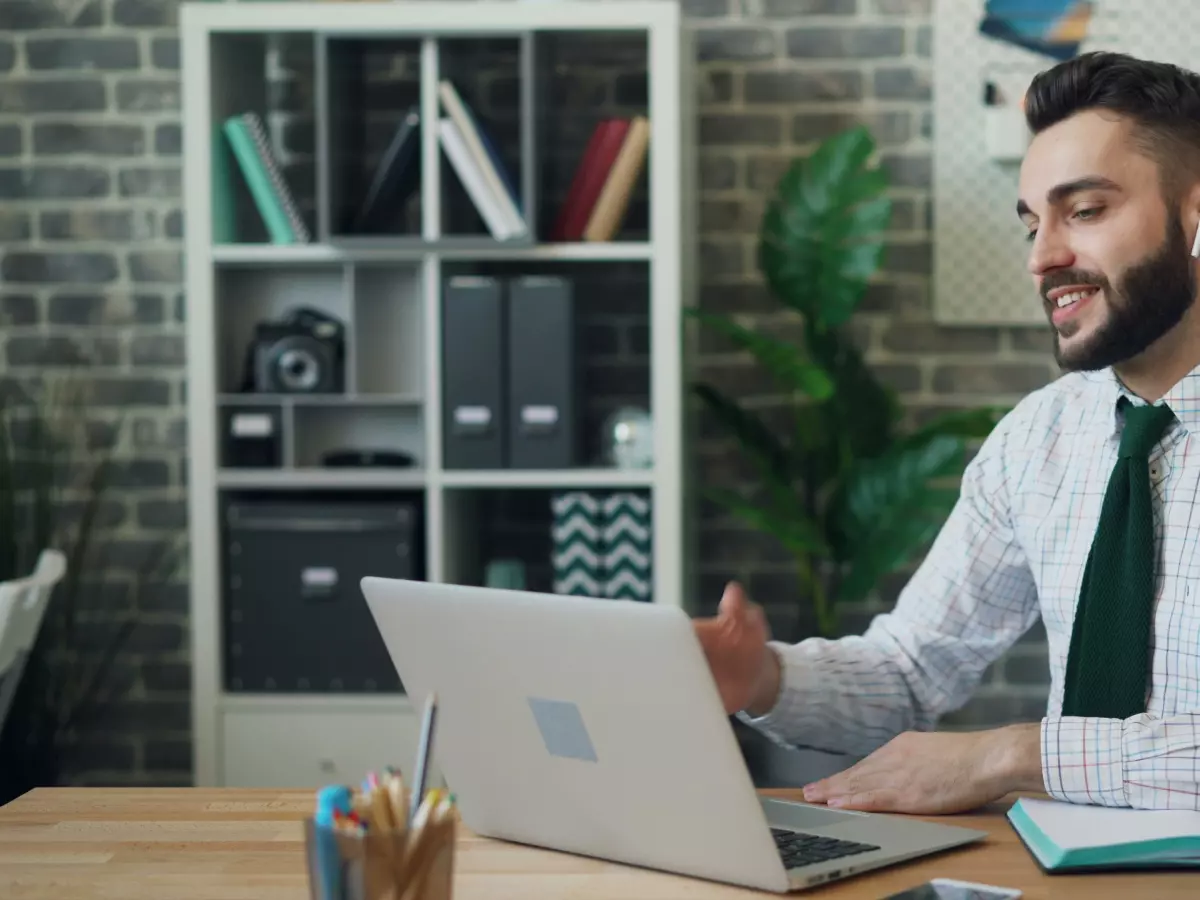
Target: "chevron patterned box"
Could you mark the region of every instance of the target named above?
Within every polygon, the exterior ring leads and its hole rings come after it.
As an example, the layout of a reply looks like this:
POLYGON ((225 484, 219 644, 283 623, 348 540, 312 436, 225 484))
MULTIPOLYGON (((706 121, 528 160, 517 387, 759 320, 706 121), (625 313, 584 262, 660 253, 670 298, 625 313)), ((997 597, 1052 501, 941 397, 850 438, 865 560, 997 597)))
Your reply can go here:
POLYGON ((651 507, 649 498, 641 493, 629 491, 609 493, 602 501, 602 524, 601 533, 604 582, 602 590, 603 597, 650 601, 652 592, 651 553, 651 507))
POLYGON ((554 593, 598 597, 602 595, 601 499, 598 495, 585 491, 568 491, 553 494, 551 498, 552 516, 552 561, 554 593))
POLYGON ((601 492, 591 491, 563 491, 551 495, 553 592, 592 597, 650 601, 652 588, 651 505, 646 493, 630 491, 601 492))

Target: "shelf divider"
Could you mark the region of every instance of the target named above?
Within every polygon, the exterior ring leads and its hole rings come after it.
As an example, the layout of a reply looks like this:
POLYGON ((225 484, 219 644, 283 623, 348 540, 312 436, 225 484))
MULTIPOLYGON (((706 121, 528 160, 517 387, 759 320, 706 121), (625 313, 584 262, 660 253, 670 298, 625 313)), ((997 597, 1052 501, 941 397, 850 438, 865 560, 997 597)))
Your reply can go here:
POLYGON ((535 246, 540 229, 538 223, 538 192, 536 188, 536 174, 539 170, 538 162, 535 117, 538 111, 536 100, 536 39, 533 32, 526 32, 520 36, 519 65, 519 100, 521 167, 520 173, 522 213, 535 246))
POLYGON ((353 263, 345 262, 343 268, 342 289, 344 294, 346 311, 344 322, 345 331, 343 373, 345 395, 354 395, 358 392, 357 364, 359 345, 357 337, 357 327, 358 317, 356 307, 356 271, 353 263))
POLYGON ((427 474, 421 468, 403 469, 340 469, 336 468, 266 469, 226 469, 218 470, 217 478, 218 486, 227 489, 294 489, 298 490, 375 488, 380 489, 417 489, 426 486, 427 474))
POLYGON ((446 259, 492 261, 649 261, 653 255, 653 245, 640 241, 543 243, 530 245, 507 246, 486 238, 474 237, 452 237, 426 242, 419 238, 407 236, 376 242, 357 239, 353 247, 346 241, 334 246, 317 244, 286 246, 266 244, 219 244, 211 249, 212 262, 222 265, 296 265, 325 262, 386 262, 419 261, 432 252, 446 259))
POLYGON ((440 77, 439 54, 439 44, 436 38, 427 37, 422 40, 421 51, 421 83, 420 87, 421 121, 421 145, 422 236, 426 242, 437 241, 441 234, 441 188, 438 133, 437 125, 440 107, 438 92, 438 82, 440 77))
POLYGON ((332 72, 329 57, 329 39, 321 33, 314 33, 314 87, 313 91, 315 136, 314 149, 316 224, 315 240, 321 244, 327 244, 333 232, 332 217, 331 152, 331 117, 330 100, 332 72))
POLYGON ((282 444, 281 460, 284 469, 289 470, 295 466, 295 426, 294 403, 286 399, 280 405, 280 424, 282 444))
POLYGON ((655 475, 653 468, 641 469, 595 468, 581 467, 555 470, 522 470, 514 469, 441 471, 438 475, 439 482, 448 488, 479 489, 532 488, 539 489, 654 487, 655 475))

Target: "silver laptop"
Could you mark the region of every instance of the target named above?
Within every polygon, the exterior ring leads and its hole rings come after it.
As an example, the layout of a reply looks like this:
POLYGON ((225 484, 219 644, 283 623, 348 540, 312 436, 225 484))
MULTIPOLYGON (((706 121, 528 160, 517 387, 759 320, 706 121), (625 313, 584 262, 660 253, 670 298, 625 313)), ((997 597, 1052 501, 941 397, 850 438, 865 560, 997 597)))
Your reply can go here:
POLYGON ((433 761, 457 797, 463 822, 480 835, 639 866, 781 893, 809 887, 982 839, 985 831, 761 798, 755 789, 687 613, 673 606, 367 577, 360 586, 405 688, 419 708, 431 690, 439 699, 433 761))

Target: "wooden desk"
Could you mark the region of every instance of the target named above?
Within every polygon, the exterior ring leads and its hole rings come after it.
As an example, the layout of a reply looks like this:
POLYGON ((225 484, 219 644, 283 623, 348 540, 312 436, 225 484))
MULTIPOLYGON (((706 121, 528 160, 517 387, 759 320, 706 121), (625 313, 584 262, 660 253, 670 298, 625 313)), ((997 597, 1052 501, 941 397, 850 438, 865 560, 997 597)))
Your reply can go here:
MULTIPOLYGON (((0 897, 13 900, 308 900, 303 857, 301 819, 311 812, 313 792, 233 789, 56 789, 38 789, 0 809, 0 897)), ((1043 876, 1002 817, 1006 803, 978 815, 952 817, 963 825, 989 830, 992 838, 976 846, 883 870, 794 896, 827 900, 874 900, 934 877, 953 877, 1022 888, 1030 900, 1143 896, 1161 900, 1197 896, 1200 880, 1195 874, 1043 876)), ((459 847, 454 897, 459 900, 709 900, 775 896, 488 840, 463 833, 459 847)))

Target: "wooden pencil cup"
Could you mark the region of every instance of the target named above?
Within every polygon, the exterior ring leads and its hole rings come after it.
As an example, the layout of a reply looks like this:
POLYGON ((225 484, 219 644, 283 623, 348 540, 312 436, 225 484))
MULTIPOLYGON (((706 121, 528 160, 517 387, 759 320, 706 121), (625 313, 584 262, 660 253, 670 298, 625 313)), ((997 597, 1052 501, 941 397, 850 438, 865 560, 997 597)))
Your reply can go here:
POLYGON ((317 826, 312 817, 305 819, 305 843, 311 900, 448 900, 452 899, 455 834, 453 822, 431 827, 410 840, 411 834, 402 832, 353 834, 317 826))

